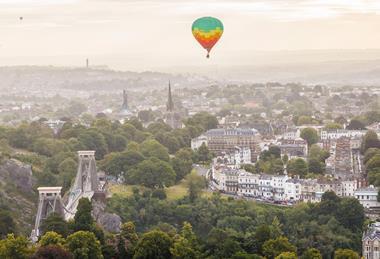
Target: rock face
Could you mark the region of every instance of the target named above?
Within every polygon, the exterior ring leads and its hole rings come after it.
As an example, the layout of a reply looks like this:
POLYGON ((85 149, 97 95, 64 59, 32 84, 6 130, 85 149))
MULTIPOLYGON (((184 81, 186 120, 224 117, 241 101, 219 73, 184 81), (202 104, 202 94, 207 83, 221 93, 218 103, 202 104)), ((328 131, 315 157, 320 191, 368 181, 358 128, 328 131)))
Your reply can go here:
POLYGON ((102 226, 105 230, 109 232, 116 233, 120 232, 121 220, 120 216, 116 214, 112 214, 105 211, 105 207, 106 207, 105 203, 101 201, 94 201, 93 199, 92 204, 93 210, 92 212, 93 216, 98 224, 102 226))
POLYGON ((30 192, 32 192, 33 183, 32 170, 30 165, 28 165, 24 164, 17 160, 13 159, 9 160, 7 160, 4 164, 0 166, 0 179, 1 181, 10 183, 15 185, 18 190, 20 190, 25 193, 30 192))

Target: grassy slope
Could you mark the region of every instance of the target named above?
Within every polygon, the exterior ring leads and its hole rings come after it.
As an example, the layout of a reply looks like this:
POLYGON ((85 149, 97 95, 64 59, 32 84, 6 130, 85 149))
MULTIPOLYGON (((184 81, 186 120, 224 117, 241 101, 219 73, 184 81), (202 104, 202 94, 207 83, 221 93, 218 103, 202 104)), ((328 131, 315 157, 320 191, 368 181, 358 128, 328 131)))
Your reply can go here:
MULTIPOLYGON (((186 196, 187 195, 187 191, 186 180, 182 180, 182 181, 178 183, 178 184, 165 189, 167 195, 167 199, 170 200, 175 200, 180 199, 186 196)), ((109 191, 111 195, 116 194, 127 197, 131 196, 133 187, 139 188, 141 192, 142 191, 148 189, 142 186, 132 185, 110 185, 109 187, 109 191)), ((207 196, 211 196, 211 193, 209 192, 204 191, 202 195, 207 196)))

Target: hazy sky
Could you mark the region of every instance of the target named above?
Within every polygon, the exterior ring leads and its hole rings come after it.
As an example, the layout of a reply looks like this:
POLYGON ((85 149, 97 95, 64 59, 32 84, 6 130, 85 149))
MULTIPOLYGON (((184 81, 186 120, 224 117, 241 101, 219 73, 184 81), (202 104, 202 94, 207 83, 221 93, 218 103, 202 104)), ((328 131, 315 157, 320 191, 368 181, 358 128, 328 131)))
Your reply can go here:
POLYGON ((263 51, 326 49, 378 49, 380 45, 380 0, 186 0, 4 0, 0 0, 0 65, 28 64, 81 65, 87 56, 94 64, 106 64, 118 68, 138 70, 180 65, 201 66, 205 64, 227 64, 231 61, 235 64, 249 64, 252 53, 263 51), (193 20, 206 15, 220 18, 224 22, 225 32, 221 40, 214 49, 210 60, 206 60, 204 51, 193 38, 190 30, 193 20))

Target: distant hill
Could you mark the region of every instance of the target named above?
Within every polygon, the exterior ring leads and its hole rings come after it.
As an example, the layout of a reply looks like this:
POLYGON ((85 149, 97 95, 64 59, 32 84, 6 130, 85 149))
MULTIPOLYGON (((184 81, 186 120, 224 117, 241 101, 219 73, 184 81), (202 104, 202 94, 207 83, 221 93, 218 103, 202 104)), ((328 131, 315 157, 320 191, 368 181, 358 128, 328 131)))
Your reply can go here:
POLYGON ((198 87, 210 84, 211 80, 204 76, 176 74, 153 72, 129 72, 115 71, 107 69, 89 68, 91 69, 81 68, 49 67, 28 66, 18 66, 14 67, 0 67, 0 89, 23 90, 39 90, 50 89, 95 90, 101 91, 104 90, 113 90, 130 89, 134 90, 150 88, 162 88, 167 86, 170 79, 174 85, 182 87, 198 87))

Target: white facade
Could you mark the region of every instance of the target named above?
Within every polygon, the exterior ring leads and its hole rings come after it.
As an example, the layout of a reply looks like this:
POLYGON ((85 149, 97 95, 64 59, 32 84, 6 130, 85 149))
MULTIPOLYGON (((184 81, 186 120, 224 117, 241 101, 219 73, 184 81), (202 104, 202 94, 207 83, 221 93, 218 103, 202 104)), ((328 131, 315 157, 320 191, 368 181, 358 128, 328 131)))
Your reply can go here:
POLYGON ((355 196, 363 206, 363 207, 368 208, 380 207, 380 203, 377 200, 378 193, 379 189, 378 188, 371 185, 372 186, 370 186, 363 188, 357 189, 354 194, 355 196))
POLYGON ((333 130, 329 131, 323 130, 321 132, 321 140, 326 140, 330 139, 332 140, 336 140, 342 137, 350 137, 348 138, 355 137, 360 137, 364 136, 367 131, 365 130, 347 130, 339 129, 337 130, 333 130))
POLYGON ((204 144, 207 146, 208 142, 207 140, 207 136, 203 135, 200 136, 195 138, 194 137, 191 141, 191 148, 192 150, 196 150, 204 144))
POLYGON ((301 133, 300 129, 295 129, 297 130, 292 130, 284 133, 283 135, 283 139, 288 140, 294 140, 300 138, 300 131, 301 133))
POLYGON ((250 164, 252 163, 251 156, 251 149, 248 147, 236 147, 235 150, 233 158, 234 158, 234 164, 238 165, 245 164, 250 164))
POLYGON ((301 192, 302 188, 301 187, 301 183, 299 179, 290 179, 285 182, 285 198, 288 200, 297 201, 301 200, 301 192))
POLYGON ((259 191, 258 187, 259 185, 260 175, 256 174, 254 174, 244 171, 243 171, 239 174, 238 179, 238 195, 243 196, 251 196, 255 197, 259 196, 259 191))

